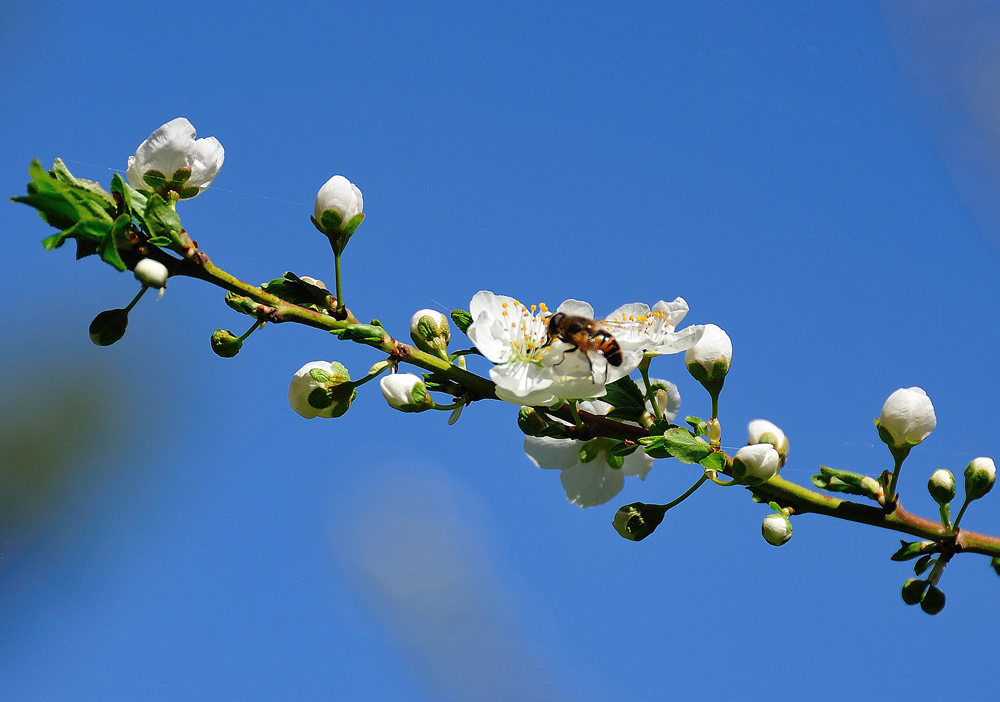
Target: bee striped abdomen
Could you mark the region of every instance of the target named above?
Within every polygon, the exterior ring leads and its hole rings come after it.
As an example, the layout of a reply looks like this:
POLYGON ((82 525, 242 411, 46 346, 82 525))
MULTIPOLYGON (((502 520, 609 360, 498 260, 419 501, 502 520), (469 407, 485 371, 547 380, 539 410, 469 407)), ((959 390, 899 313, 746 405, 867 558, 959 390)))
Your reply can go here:
POLYGON ((594 347, 603 354, 608 363, 615 367, 620 366, 623 362, 623 355, 619 344, 615 338, 609 333, 603 330, 598 330, 591 338, 596 343, 594 347))

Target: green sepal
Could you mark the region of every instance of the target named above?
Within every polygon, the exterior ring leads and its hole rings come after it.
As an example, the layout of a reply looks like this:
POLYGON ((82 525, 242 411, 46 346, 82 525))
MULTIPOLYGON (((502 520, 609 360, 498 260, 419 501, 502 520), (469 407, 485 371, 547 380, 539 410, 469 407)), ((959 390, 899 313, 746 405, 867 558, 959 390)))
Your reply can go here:
POLYGON ((328 235, 335 235, 340 232, 343 223, 342 214, 333 208, 322 211, 317 227, 320 231, 328 235))
POLYGON ((640 445, 634 442, 627 442, 619 440, 607 439, 607 445, 605 450, 607 455, 611 455, 618 456, 623 458, 633 453, 639 449, 640 445))
POLYGON ((697 462, 705 468, 721 472, 725 467, 725 454, 721 451, 714 451, 697 462))
POLYGON ((699 417, 693 416, 687 416, 685 419, 686 423, 690 425, 695 434, 701 436, 707 436, 708 432, 707 427, 707 422, 699 417))
POLYGON ((155 169, 150 169, 143 174, 143 182, 154 192, 159 192, 164 189, 167 184, 167 179, 165 174, 155 169))
POLYGON ((698 463, 712 453, 711 447, 705 442, 697 437, 688 430, 679 427, 666 431, 663 437, 666 450, 680 462, 688 464, 698 463))
POLYGON ((773 512, 778 513, 784 514, 783 510, 778 503, 773 501, 769 501, 768 505, 772 510, 773 512))
POLYGON ((600 451, 603 447, 603 442, 599 439, 592 439, 592 440, 585 442, 579 451, 579 459, 581 463, 589 463, 596 459, 600 451))
POLYGON ((942 611, 945 606, 945 596, 943 592, 934 585, 929 585, 921 600, 920 605, 921 609, 926 613, 931 615, 935 615, 942 611))
POLYGON ((616 455, 606 450, 604 455, 606 463, 613 469, 621 469, 624 461, 624 456, 620 455, 616 455))
POLYGON ((891 556, 891 560, 896 561, 907 561, 928 554, 936 553, 939 547, 938 543, 931 541, 908 542, 901 540, 901 548, 891 556))
POLYGON ((190 178, 192 174, 192 169, 187 166, 183 166, 175 171, 171 177, 170 184, 172 190, 180 191, 190 178))
POLYGON ((906 581, 902 588, 901 595, 905 604, 913 606, 920 603, 924 596, 928 586, 929 582, 925 580, 919 580, 914 578, 906 581))
POLYGON ((310 406, 316 409, 325 409, 331 406, 334 401, 333 394, 329 388, 314 388, 308 396, 307 401, 310 406))
POLYGON ((694 362, 686 364, 687 369, 692 377, 699 382, 704 382, 709 380, 709 373, 701 364, 694 362))
POLYGON ((342 235, 344 238, 346 245, 346 240, 350 238, 365 218, 365 213, 359 213, 347 222, 342 229, 342 235))
POLYGON ((616 410, 633 415, 621 418, 633 420, 638 418, 645 409, 645 403, 643 395, 637 384, 630 376, 625 376, 606 386, 606 394, 601 400, 614 406, 616 410))
POLYGON ((620 507, 613 520, 613 526, 621 537, 634 541, 641 541, 651 534, 663 520, 666 510, 663 505, 650 505, 639 502, 620 507))
POLYGON ((913 564, 915 575, 920 576, 930 568, 932 564, 932 555, 923 555, 913 564))
POLYGON ((450 316, 460 330, 461 330, 464 335, 473 322, 470 312, 460 309, 451 310, 450 316))
POLYGON ((309 371, 310 376, 315 382, 326 384, 331 382, 335 379, 330 374, 318 368, 314 368, 309 371))

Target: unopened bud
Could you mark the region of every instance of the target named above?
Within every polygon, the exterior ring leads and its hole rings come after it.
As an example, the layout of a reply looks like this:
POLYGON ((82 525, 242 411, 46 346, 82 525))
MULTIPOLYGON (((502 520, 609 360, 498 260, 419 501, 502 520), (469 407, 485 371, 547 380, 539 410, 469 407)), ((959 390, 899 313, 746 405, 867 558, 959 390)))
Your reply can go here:
POLYGON ((970 501, 978 499, 990 492, 994 484, 996 475, 996 468, 993 459, 986 457, 980 457, 973 460, 966 468, 964 472, 966 497, 970 501))
POLYGON ((330 418, 340 417, 348 410, 356 395, 356 390, 350 382, 349 372, 343 365, 337 362, 316 361, 306 364, 296 372, 290 383, 288 397, 290 405, 295 412, 308 419, 317 417, 330 418))
POLYGON ((211 346, 214 353, 223 358, 230 358, 235 356, 240 352, 242 345, 242 341, 232 332, 228 330, 218 329, 212 334, 211 341, 211 346))
POLYGON ((920 443, 929 436, 936 426, 936 416, 932 403, 924 390, 918 387, 900 388, 891 394, 884 404, 882 411, 877 423, 880 437, 890 448, 908 448, 920 443))
POLYGON ((706 423, 707 436, 711 446, 716 447, 720 446, 721 442, 721 424, 717 418, 711 418, 706 423))
POLYGON ((942 611, 945 606, 945 596, 943 592, 934 585, 929 585, 920 602, 921 609, 927 614, 934 615, 942 611))
POLYGON ((348 240, 363 220, 363 199, 361 191, 345 177, 337 175, 329 179, 320 189, 315 200, 313 223, 322 232, 327 235, 338 249, 342 251, 348 240))
POLYGON ((745 446, 739 449, 734 457, 732 466, 734 478, 745 484, 750 486, 762 484, 775 475, 778 471, 780 459, 776 450, 768 443, 745 446))
POLYGON ((421 350, 448 360, 447 347, 450 341, 450 330, 447 317, 440 312, 430 309, 423 309, 413 315, 410 322, 410 335, 416 346, 421 350))
POLYGON ((136 279, 144 285, 153 288, 161 289, 165 287, 168 276, 168 271, 165 265, 151 258, 143 258, 134 267, 134 275, 136 279))
POLYGON ((383 395, 390 406, 404 412, 420 412, 431 408, 434 404, 432 399, 427 392, 424 382, 416 375, 409 373, 396 373, 385 377, 380 380, 380 387, 383 395))
POLYGON ((774 546, 780 546, 788 542, 792 536, 792 524, 785 514, 776 512, 765 517, 762 523, 762 535, 766 542, 774 546))
POLYGON ((89 336, 93 343, 99 346, 108 346, 123 338, 128 322, 128 312, 123 309, 114 309, 100 312, 89 325, 89 336))
POLYGON ((666 511, 662 505, 651 505, 637 502, 622 507, 618 510, 613 520, 613 525, 616 531, 624 538, 634 541, 641 541, 652 533, 663 520, 666 511))
POLYGON ((731 340, 724 330, 713 324, 706 324, 700 341, 685 352, 685 363, 691 375, 697 380, 703 383, 711 381, 722 381, 730 369, 733 352, 731 340))
POLYGON ((955 497, 956 491, 954 476, 951 472, 945 469, 938 469, 933 473, 928 482, 928 490, 933 499, 940 505, 948 504, 955 497))
POLYGON ((755 419, 748 423, 748 445, 768 443, 775 447, 779 455, 779 468, 785 464, 789 450, 789 442, 783 431, 770 421, 762 419, 755 419))
POLYGON ((923 598, 929 584, 928 580, 920 580, 912 578, 904 583, 901 594, 904 602, 908 605, 915 605, 920 603, 923 598))

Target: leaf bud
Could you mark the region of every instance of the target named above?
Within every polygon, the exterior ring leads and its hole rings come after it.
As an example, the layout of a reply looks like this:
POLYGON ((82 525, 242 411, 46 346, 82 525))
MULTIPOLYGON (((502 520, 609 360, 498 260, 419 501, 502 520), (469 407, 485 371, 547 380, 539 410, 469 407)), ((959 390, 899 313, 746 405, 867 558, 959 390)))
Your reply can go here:
POLYGON ((335 247, 342 251, 347 241, 364 219, 362 192, 344 176, 335 175, 324 184, 319 191, 315 201, 313 222, 317 229, 328 236, 335 247))
POLYGON ((108 346, 123 338, 128 322, 128 312, 124 309, 113 309, 101 312, 94 318, 89 327, 89 336, 93 343, 99 346, 108 346))
POLYGON ((928 490, 933 499, 940 505, 948 504, 955 497, 956 491, 954 476, 951 472, 945 469, 937 469, 931 476, 928 482, 928 490))
POLYGON ((734 457, 732 467, 734 478, 743 483, 750 486, 762 484, 775 475, 778 471, 780 459, 778 453, 773 446, 767 443, 744 446, 739 449, 734 457))
POLYGON ((410 335, 416 346, 423 351, 448 360, 447 347, 450 341, 450 329, 447 317, 438 311, 430 309, 422 309, 413 315, 410 322, 410 335))
POLYGON ((707 438, 708 437, 710 445, 714 447, 719 447, 721 443, 721 424, 717 418, 710 418, 705 424, 707 438))
POLYGON ((288 399, 293 410, 301 416, 308 419, 317 417, 330 418, 339 417, 346 413, 356 396, 356 389, 350 381, 349 373, 343 365, 337 362, 316 361, 306 364, 295 373, 289 386, 288 399))
POLYGON ((211 346, 214 353, 219 356, 225 358, 230 358, 235 356, 240 352, 243 342, 232 332, 228 330, 218 329, 212 334, 211 341, 211 346))
POLYGON ((706 324, 700 341, 685 352, 685 364, 691 375, 700 382, 722 381, 730 369, 733 351, 730 337, 719 326, 712 324, 706 324))
POLYGON ((613 526, 621 537, 634 541, 641 541, 652 533, 663 520, 666 511, 663 505, 653 505, 637 502, 621 507, 617 512, 613 520, 613 526))
POLYGON ((995 483, 996 469, 994 461, 987 457, 980 457, 973 460, 966 468, 964 472, 966 497, 968 501, 979 499, 989 493, 995 483))
POLYGON ((420 412, 431 408, 434 404, 432 399, 427 392, 424 382, 416 375, 409 373, 395 373, 380 379, 380 387, 383 395, 390 406, 404 412, 420 412))
POLYGON ((919 444, 929 436, 936 427, 936 415, 930 399, 924 390, 918 387, 900 388, 891 394, 884 404, 877 424, 880 437, 890 448, 907 448, 919 444))
POLYGON ((911 578, 904 583, 901 594, 904 602, 908 605, 915 605, 920 603, 929 585, 929 581, 911 578))
POLYGON ((784 513, 776 512, 766 516, 763 521, 761 527, 763 538, 770 544, 774 546, 780 546, 788 542, 792 536, 792 524, 784 513))
POLYGON ((748 441, 749 445, 768 443, 775 448, 779 456, 779 468, 785 464, 789 450, 789 442, 783 431, 770 421, 762 419, 755 419, 748 423, 747 429, 749 437, 748 441))
POLYGON ((942 611, 945 606, 945 596, 943 592, 934 585, 929 584, 920 602, 921 609, 927 614, 934 615, 942 611))
POLYGON ((168 271, 165 265, 151 258, 142 258, 135 266, 133 272, 136 279, 144 285, 153 288, 161 289, 166 287, 166 283, 168 276, 168 271))

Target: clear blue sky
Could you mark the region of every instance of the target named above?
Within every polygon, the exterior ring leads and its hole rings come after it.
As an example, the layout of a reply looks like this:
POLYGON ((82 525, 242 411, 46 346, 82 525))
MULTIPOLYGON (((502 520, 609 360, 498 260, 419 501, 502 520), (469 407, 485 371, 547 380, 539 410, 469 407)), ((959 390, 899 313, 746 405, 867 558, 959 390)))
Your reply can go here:
MULTIPOLYGON (((998 42, 996 6, 953 19, 974 48, 950 53, 926 37, 946 26, 922 5, 907 21, 900 5, 816 3, 483 4, 289 3, 259 8, 237 3, 24 3, 5 7, 0 36, 0 193, 23 193, 29 160, 62 157, 76 174, 105 182, 155 127, 180 115, 227 148, 223 172, 205 194, 180 207, 186 228, 218 265, 255 284, 291 271, 332 281, 333 257, 308 220, 316 191, 331 174, 345 174, 364 191, 366 219, 345 253, 345 298, 360 318, 377 317, 399 337, 418 307, 463 308, 480 288, 552 305, 575 296, 606 314, 622 303, 686 297, 692 323, 716 322, 732 335, 736 357, 720 410, 726 446, 743 444, 747 420, 764 416, 784 428, 792 443, 784 476, 803 484, 821 463, 875 474, 892 464, 871 423, 895 388, 921 385, 937 407, 939 428, 906 464, 900 491, 907 507, 932 517, 925 481, 940 466, 957 473, 976 455, 1000 456, 996 218, 997 72, 962 73, 998 42)), ((7 316, 0 339, 5 427, 21 415, 10 388, 107 381, 112 404, 89 419, 102 446, 70 462, 69 490, 38 519, 0 536, 0 700, 530 700, 709 699, 994 698, 1000 581, 981 556, 958 557, 941 580, 949 604, 936 618, 904 605, 897 594, 911 569, 888 559, 899 543, 895 534, 809 516, 796 519, 793 541, 777 550, 759 537, 765 510, 741 490, 702 489, 642 544, 626 543, 609 526, 617 506, 634 501, 666 502, 693 482, 694 472, 665 460, 607 505, 583 511, 566 501, 557 476, 526 460, 512 405, 474 405, 454 428, 438 413, 409 416, 390 411, 373 385, 340 420, 302 420, 286 404, 287 381, 308 360, 340 360, 359 376, 379 357, 311 329, 268 327, 230 361, 211 355, 208 339, 215 328, 245 329, 214 287, 174 280, 162 301, 142 300, 122 343, 99 350, 86 337, 92 315, 130 300, 136 283, 92 258, 76 263, 70 247, 48 254, 37 243, 50 232, 27 206, 0 203, 7 316)), ((669 356, 652 371, 681 385, 682 413, 708 414, 707 396, 669 356)), ((968 528, 1000 533, 1000 497, 992 495, 969 510, 968 528)))

